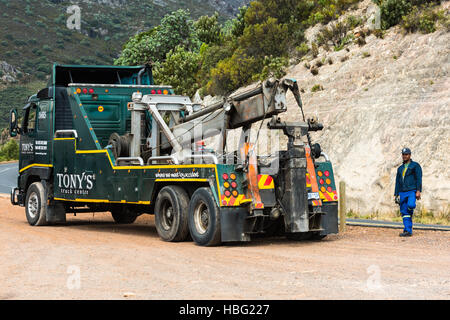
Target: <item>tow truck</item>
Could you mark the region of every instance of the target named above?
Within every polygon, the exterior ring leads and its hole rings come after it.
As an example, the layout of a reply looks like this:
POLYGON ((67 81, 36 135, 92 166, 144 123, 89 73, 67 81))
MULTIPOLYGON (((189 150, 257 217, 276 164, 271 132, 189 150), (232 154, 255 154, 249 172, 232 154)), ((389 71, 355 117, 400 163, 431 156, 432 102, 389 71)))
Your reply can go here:
POLYGON ((176 95, 172 87, 154 83, 151 66, 83 66, 54 64, 48 86, 30 97, 24 107, 20 126, 17 108, 10 111, 10 136, 20 135, 20 154, 17 186, 11 190, 11 204, 24 207, 28 224, 36 226, 66 223, 66 215, 97 212, 110 212, 115 223, 126 224, 133 223, 141 214, 154 214, 157 232, 162 240, 174 242, 192 239, 198 246, 215 246, 223 243, 248 241, 257 236, 285 236, 292 240, 321 239, 329 234, 338 232, 337 207, 337 195, 332 164, 318 143, 313 144, 309 133, 322 130, 323 126, 314 118, 306 119, 297 82, 291 79, 269 79, 241 89, 208 105, 194 104, 189 97, 176 95), (281 132, 287 139, 286 145, 270 155, 259 155, 256 146, 260 137, 265 136, 264 130, 281 132), (286 94, 289 90, 293 93, 299 112, 299 121, 291 122, 282 121, 278 115, 287 111, 286 94), (241 131, 237 150, 231 150, 227 144, 229 132, 241 131), (213 148, 197 148, 215 137, 218 142, 213 148), (251 140, 251 133, 257 128, 256 140, 251 140))

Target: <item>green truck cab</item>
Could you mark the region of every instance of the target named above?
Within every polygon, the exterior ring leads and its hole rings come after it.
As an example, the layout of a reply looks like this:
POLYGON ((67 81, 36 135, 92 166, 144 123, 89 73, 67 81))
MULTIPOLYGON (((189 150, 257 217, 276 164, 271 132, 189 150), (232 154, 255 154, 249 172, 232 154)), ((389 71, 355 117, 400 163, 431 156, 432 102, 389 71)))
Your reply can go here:
MULTIPOLYGON (((23 110, 21 126, 17 123, 19 118, 16 110, 11 110, 10 129, 11 137, 20 134, 20 154, 17 187, 11 191, 11 203, 24 206, 29 224, 35 226, 66 222, 66 215, 87 212, 110 212, 116 223, 133 223, 140 214, 155 214, 155 223, 159 236, 166 241, 185 241, 190 235, 197 245, 215 245, 231 241, 249 241, 254 234, 287 235, 291 239, 321 238, 331 233, 337 233, 337 195, 331 163, 328 159, 318 163, 318 157, 325 156, 318 145, 299 147, 294 143, 280 154, 280 170, 274 174, 264 174, 258 165, 250 166, 248 161, 225 163, 223 152, 203 154, 191 153, 181 156, 181 140, 173 135, 177 129, 191 125, 190 117, 208 123, 211 114, 215 114, 212 124, 216 123, 219 116, 229 128, 241 126, 247 128, 252 121, 263 118, 260 113, 252 119, 247 116, 249 110, 239 111, 240 107, 250 108, 254 104, 248 102, 248 97, 218 107, 200 109, 186 97, 176 96, 170 86, 155 85, 150 66, 127 67, 54 65, 48 86, 29 98, 23 110), (306 159, 312 160, 313 166, 308 167, 306 159), (305 156, 305 150, 312 152, 313 156, 305 156), (292 170, 291 163, 297 163, 292 170)), ((263 117, 281 112, 283 107, 269 106, 263 113, 263 117)), ((313 124, 294 125, 305 135, 313 124)), ((284 87, 277 83, 276 87, 282 98, 284 87)), ((287 134, 292 126, 284 125, 287 134)), ((244 152, 243 157, 248 160, 250 154, 244 152)), ((257 98, 265 93, 257 92, 257 98)), ((256 155, 255 164, 260 162, 256 155)), ((272 127, 282 126, 278 123, 272 127)))

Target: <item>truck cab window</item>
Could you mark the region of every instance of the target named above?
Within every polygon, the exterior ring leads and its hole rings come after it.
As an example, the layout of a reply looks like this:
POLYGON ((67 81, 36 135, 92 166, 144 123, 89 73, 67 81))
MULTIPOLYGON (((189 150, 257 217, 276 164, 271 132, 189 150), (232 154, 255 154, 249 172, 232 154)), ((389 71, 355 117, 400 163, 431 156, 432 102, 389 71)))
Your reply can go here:
POLYGON ((34 104, 27 108, 26 110, 23 129, 24 129, 24 133, 31 133, 35 132, 36 126, 36 120, 37 106, 34 104))

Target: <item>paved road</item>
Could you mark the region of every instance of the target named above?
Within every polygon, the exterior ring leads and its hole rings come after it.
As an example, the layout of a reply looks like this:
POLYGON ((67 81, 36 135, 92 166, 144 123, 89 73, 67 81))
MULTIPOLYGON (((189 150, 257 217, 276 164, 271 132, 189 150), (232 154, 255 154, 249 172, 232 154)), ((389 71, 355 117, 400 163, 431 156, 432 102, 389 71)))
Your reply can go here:
POLYGON ((18 168, 18 163, 10 163, 6 164, 0 164, 0 193, 2 193, 9 194, 12 187, 15 187, 17 182, 18 168))
MULTIPOLYGON (((346 224, 349 225, 359 226, 376 227, 394 228, 399 229, 403 229, 403 223, 401 222, 381 221, 377 220, 357 219, 346 219, 346 224)), ((438 225, 430 225, 426 224, 414 223, 414 229, 421 230, 433 230, 446 231, 450 231, 450 226, 438 225)))

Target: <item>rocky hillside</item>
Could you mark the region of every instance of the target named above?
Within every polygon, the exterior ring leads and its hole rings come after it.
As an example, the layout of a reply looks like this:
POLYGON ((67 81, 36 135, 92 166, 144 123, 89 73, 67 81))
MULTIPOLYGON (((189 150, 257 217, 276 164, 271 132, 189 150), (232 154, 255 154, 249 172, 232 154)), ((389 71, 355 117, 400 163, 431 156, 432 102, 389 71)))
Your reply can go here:
MULTIPOLYGON (((347 182, 348 208, 361 213, 385 212, 397 210, 393 198, 396 169, 401 163, 401 149, 406 146, 412 149, 412 159, 419 162, 423 169, 423 198, 418 205, 430 210, 448 212, 450 196, 450 162, 447 157, 450 152, 450 34, 442 29, 430 34, 417 33, 404 35, 398 27, 387 30, 383 40, 372 35, 365 38, 366 45, 351 44, 347 50, 333 51, 320 50, 316 59, 308 62, 311 66, 322 60, 325 64, 319 68, 317 75, 313 75, 303 62, 291 68, 286 77, 298 79, 300 87, 304 88, 303 99, 307 115, 317 115, 326 128, 323 132, 313 134, 313 138, 320 143, 333 162, 337 179, 347 182)), ((360 3, 359 13, 365 14, 371 10, 370 0, 360 3)), ((294 99, 289 97, 290 107, 288 118, 299 114, 294 107, 294 99)), ((443 6, 448 9, 448 0, 443 6)))
POLYGON ((51 63, 56 62, 76 64, 112 64, 114 60, 118 56, 123 45, 129 38, 138 32, 146 30, 159 24, 162 18, 166 14, 179 9, 188 9, 193 19, 203 15, 211 15, 218 11, 222 22, 233 17, 238 10, 246 1, 242 0, 234 0, 230 1, 214 0, 203 1, 199 0, 87 0, 79 1, 57 0, 14 0, 0 0, 0 61, 5 61, 42 80, 48 74, 51 63), (74 4, 79 5, 81 12, 81 21, 80 30, 72 30, 67 27, 67 22, 73 13, 66 10, 74 4))

